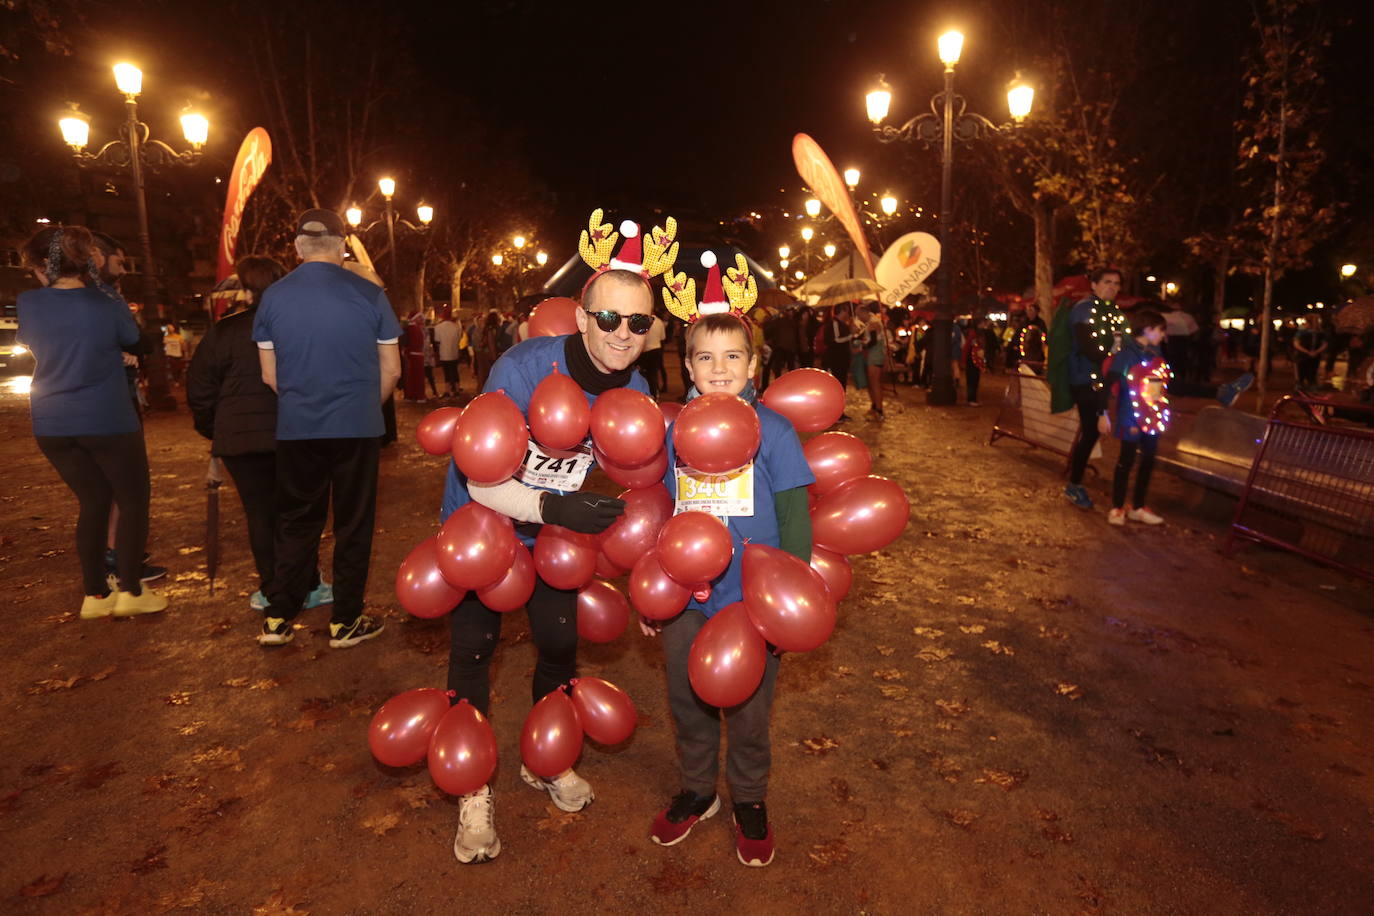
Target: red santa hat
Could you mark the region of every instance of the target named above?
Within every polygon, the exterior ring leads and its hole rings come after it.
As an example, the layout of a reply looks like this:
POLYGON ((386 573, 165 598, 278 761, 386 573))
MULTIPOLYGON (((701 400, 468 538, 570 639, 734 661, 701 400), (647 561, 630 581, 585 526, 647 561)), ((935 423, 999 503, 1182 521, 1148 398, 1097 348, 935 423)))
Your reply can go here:
POLYGON ((718 260, 714 252, 707 250, 701 254, 700 262, 707 270, 707 275, 701 298, 697 305, 697 315, 721 314, 730 312, 731 304, 726 297, 722 284, 718 260))
POLYGON ((619 251, 610 261, 609 269, 616 270, 625 270, 648 276, 643 264, 642 243, 639 224, 627 219, 620 224, 620 231, 624 240, 619 251))

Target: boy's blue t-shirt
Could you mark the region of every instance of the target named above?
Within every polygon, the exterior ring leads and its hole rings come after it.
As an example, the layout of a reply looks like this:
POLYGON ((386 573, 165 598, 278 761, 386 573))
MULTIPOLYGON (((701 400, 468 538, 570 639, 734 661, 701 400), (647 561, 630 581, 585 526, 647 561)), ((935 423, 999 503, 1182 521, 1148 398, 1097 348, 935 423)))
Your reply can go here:
POLYGON ((377 344, 396 343, 402 331, 383 289, 335 264, 307 261, 265 290, 253 323, 253 340, 275 352, 278 396, 277 439, 282 440, 380 437, 385 431, 380 395, 380 366, 377 344))
POLYGON ((30 389, 32 429, 35 436, 83 436, 114 435, 135 432, 141 427, 125 373, 121 348, 137 344, 141 333, 126 303, 95 288, 56 289, 49 287, 20 293, 17 303, 19 325, 17 340, 30 348, 35 358, 35 370, 30 389))
MULTIPOLYGON (((483 392, 502 391, 513 400, 527 420, 530 401, 538 383, 555 371, 569 376, 564 348, 568 335, 563 336, 531 338, 512 347, 499 357, 493 365, 483 392)), ((467 489, 467 479, 450 459, 441 508, 441 522, 471 499, 467 489)), ((648 385, 637 370, 633 370, 626 388, 649 395, 648 385)), ((595 396, 584 391, 590 406, 595 402, 595 396)), ((590 445, 590 434, 583 443, 590 445)), ((528 544, 533 542, 528 538, 521 538, 528 544)))
MULTIPOLYGON (((1117 402, 1114 420, 1113 430, 1117 438, 1127 442, 1139 442, 1142 436, 1139 432, 1132 434, 1131 430, 1135 423, 1135 417, 1130 401, 1129 393, 1125 390, 1126 384, 1125 376, 1132 368, 1163 356, 1159 348, 1140 344, 1135 338, 1127 336, 1121 350, 1114 354, 1109 365, 1108 374, 1120 373, 1122 380, 1120 389, 1117 393, 1117 402)), ((1156 432, 1146 435, 1158 435, 1156 432)))
MULTIPOLYGON (((711 593, 706 602, 689 599, 688 607, 698 610, 708 618, 730 604, 742 600, 742 560, 746 541, 773 547, 780 547, 780 534, 774 499, 776 493, 815 483, 815 477, 806 461, 800 440, 790 420, 761 404, 755 404, 761 427, 761 444, 754 461, 754 515, 723 518, 731 535, 733 553, 730 564, 724 573, 711 582, 711 593)), ((676 480, 674 472, 677 462, 670 428, 668 432, 669 468, 665 475, 665 483, 670 495, 676 498, 676 480)))
MULTIPOLYGON (((1093 373, 1100 371, 1100 366, 1080 352, 1075 331, 1073 334, 1068 364, 1069 368, 1069 385, 1091 385, 1093 381, 1093 373)), ((1089 323, 1094 305, 1094 299, 1089 297, 1072 306, 1069 316, 1069 326, 1089 323)), ((1109 306, 1109 313, 1119 315, 1121 310, 1112 302, 1109 306)), ((1110 352, 1113 348, 1115 342, 1109 341, 1104 344, 1104 348, 1110 352)))

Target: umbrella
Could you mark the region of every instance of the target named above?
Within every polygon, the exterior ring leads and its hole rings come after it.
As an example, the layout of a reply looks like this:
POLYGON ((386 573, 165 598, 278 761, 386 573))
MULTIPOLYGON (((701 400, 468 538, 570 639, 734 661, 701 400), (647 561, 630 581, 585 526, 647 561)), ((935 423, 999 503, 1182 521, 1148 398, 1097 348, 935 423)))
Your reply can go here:
POLYGON ((882 290, 875 280, 864 278, 850 278, 835 283, 821 290, 817 299, 809 304, 818 307, 826 307, 857 300, 876 300, 882 290))
POLYGON ((1374 296, 1363 296, 1352 301, 1336 313, 1334 320, 1335 327, 1338 331, 1357 334, 1374 325, 1374 296))
POLYGON ((1166 324, 1166 333, 1170 336, 1187 336, 1197 332, 1199 328, 1198 322, 1191 314, 1182 310, 1171 310, 1163 314, 1166 324))
POLYGON ((219 542, 218 538, 219 520, 219 489, 222 483, 222 475, 219 459, 211 457, 206 479, 206 562, 210 593, 213 594, 214 583, 219 557, 219 542))

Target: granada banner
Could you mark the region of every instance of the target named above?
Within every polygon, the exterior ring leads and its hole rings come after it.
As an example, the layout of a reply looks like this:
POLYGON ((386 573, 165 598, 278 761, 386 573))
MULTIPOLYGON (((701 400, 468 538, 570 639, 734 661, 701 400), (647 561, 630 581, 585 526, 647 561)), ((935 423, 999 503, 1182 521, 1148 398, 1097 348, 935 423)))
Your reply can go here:
POLYGON ((235 250, 242 216, 248 200, 271 161, 271 140, 265 129, 256 126, 245 138, 240 148, 229 176, 228 188, 219 246, 216 282, 222 281, 232 273, 235 256, 235 250))
POLYGON ((794 138, 792 150, 795 165, 799 175, 815 195, 818 200, 830 210, 845 228, 868 269, 870 275, 874 275, 874 262, 847 187, 827 155, 815 140, 805 133, 797 133, 794 138))
POLYGON ((926 232, 913 232, 904 235, 895 241, 880 258, 875 276, 877 281, 883 288, 883 300, 897 305, 904 298, 914 292, 939 264, 941 251, 938 239, 926 232))

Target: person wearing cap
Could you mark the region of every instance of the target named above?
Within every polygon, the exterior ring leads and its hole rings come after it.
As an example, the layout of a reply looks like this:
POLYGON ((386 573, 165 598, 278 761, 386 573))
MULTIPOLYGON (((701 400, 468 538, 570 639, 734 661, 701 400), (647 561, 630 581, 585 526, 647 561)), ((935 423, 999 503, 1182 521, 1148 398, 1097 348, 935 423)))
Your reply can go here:
POLYGON ((293 622, 313 588, 323 527, 332 507, 334 542, 333 610, 329 627, 331 648, 347 648, 380 634, 384 625, 362 612, 374 531, 379 452, 385 428, 381 405, 394 391, 401 369, 397 343, 402 329, 382 288, 343 268, 345 227, 337 212, 313 208, 300 215, 294 244, 302 264, 265 290, 253 322, 252 337, 257 342, 263 381, 278 394, 276 462, 278 513, 275 535, 275 561, 259 643, 265 646, 283 645, 293 639, 293 622))

